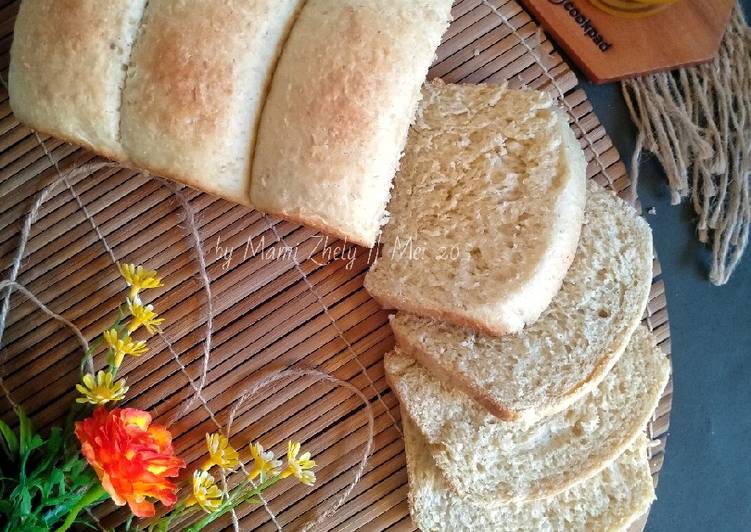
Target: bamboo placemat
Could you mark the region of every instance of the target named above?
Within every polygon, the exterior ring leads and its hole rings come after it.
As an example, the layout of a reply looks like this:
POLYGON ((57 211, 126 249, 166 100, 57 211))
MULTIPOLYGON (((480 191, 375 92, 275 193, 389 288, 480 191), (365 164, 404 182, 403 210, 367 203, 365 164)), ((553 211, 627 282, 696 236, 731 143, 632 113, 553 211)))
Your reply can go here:
MULTIPOLYGON (((226 423, 234 400, 255 380, 290 365, 319 368, 358 387, 370 401, 375 417, 375 443, 365 472, 346 503, 320 528, 327 530, 414 530, 407 505, 407 480, 396 399, 384 380, 382 357, 394 344, 385 313, 366 293, 361 284, 368 265, 368 251, 328 238, 297 224, 264 217, 259 213, 186 188, 184 192, 196 212, 215 300, 214 340, 205 396, 219 423, 226 423), (277 234, 297 253, 296 258, 278 241, 277 234), (234 248, 231 260, 216 251, 234 248)), ((550 91, 568 111, 588 158, 588 176, 626 196, 631 190, 625 167, 571 71, 527 14, 514 0, 461 0, 454 4, 453 18, 429 75, 451 82, 502 82, 550 91)), ((242 530, 275 530, 270 511, 281 528, 294 530, 324 508, 349 485, 367 440, 367 419, 362 401, 348 391, 302 377, 278 382, 242 406, 233 426, 231 440, 238 446, 255 439, 281 454, 287 438, 301 439, 319 464, 317 485, 312 489, 293 483, 280 483, 266 493, 270 512, 263 507, 241 508, 237 514, 242 530)), ((200 375, 207 303, 197 273, 192 247, 183 227, 183 211, 169 190, 158 181, 126 169, 103 169, 70 182, 120 261, 140 263, 159 270, 167 286, 146 294, 165 321, 165 330, 192 379, 200 375)), ((111 322, 125 290, 123 283, 80 208, 64 185, 58 187, 43 207, 39 221, 34 225, 19 280, 47 305, 75 323, 89 339, 100 332, 111 322)), ((79 347, 74 338, 15 294, 2 349, 6 382, 16 400, 23 404, 39 428, 61 419, 71 399, 78 376, 79 347)), ((36 191, 56 177, 58 172, 97 159, 94 155, 50 137, 37 136, 16 121, 9 108, 6 89, 0 88, 0 262, 5 277, 17 242, 20 223, 36 191)), ((187 379, 161 341, 153 338, 147 356, 126 360, 122 371, 130 386, 128 405, 148 410, 161 422, 169 422, 191 392, 187 379)), ((179 455, 195 466, 204 451, 204 433, 217 430, 205 409, 198 403, 170 425, 179 455)), ((655 257, 654 279, 645 321, 669 355, 670 334, 660 265, 655 257)), ((651 461, 655 482, 662 465, 672 396, 672 379, 648 430, 655 443, 651 461)), ((0 68, 6 80, 10 45, 18 2, 0 2, 0 68)), ((125 512, 109 506, 98 515, 105 527, 122 522, 125 512)), ((9 420, 9 406, 3 399, 0 406, 3 418, 9 420)), ((230 520, 222 520, 213 529, 230 526, 230 520)))

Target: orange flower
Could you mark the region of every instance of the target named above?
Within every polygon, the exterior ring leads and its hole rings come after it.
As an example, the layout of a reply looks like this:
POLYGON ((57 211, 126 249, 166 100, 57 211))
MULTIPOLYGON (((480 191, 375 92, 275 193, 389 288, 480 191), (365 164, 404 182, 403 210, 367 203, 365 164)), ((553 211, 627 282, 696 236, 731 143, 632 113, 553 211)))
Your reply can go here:
POLYGON ((128 504, 133 514, 138 517, 150 517, 155 515, 154 503, 147 498, 159 499, 165 506, 172 506, 176 501, 176 485, 167 477, 176 477, 186 465, 184 461, 174 455, 170 433, 162 426, 151 424, 152 418, 147 412, 129 408, 115 408, 111 412, 99 406, 92 416, 76 423, 75 432, 81 444, 83 455, 96 472, 104 488, 118 506, 128 504))

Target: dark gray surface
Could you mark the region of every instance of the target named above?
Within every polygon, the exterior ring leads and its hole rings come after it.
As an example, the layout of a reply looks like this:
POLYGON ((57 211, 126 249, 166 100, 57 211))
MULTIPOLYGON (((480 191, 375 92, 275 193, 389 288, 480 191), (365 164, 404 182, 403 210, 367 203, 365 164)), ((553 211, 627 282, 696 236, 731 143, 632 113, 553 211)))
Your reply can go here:
MULTIPOLYGON (((653 229, 655 243, 662 267, 672 334, 672 353, 674 376, 674 394, 665 461, 647 531, 751 531, 751 351, 751 248, 727 285, 715 288, 707 279, 710 251, 699 243, 695 235, 696 218, 690 205, 671 206, 667 182, 658 163, 649 155, 642 160, 639 194, 645 212, 654 206, 656 215, 644 214, 653 229)), ((630 161, 636 132, 623 103, 619 85, 596 86, 582 83, 593 103, 597 114, 625 161, 630 161)), ((751 13, 751 0, 741 0, 747 14, 751 13)))

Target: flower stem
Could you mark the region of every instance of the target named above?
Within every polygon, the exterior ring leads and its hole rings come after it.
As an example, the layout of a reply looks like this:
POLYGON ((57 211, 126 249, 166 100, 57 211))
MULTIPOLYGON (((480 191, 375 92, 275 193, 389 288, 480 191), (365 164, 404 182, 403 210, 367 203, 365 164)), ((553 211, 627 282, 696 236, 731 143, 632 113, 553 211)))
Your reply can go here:
POLYGON ((58 528, 56 532, 66 532, 74 522, 81 510, 85 509, 88 506, 97 502, 108 494, 101 485, 98 483, 89 489, 82 497, 75 506, 72 507, 65 520, 62 525, 58 528))
POLYGON ((234 490, 227 501, 215 511, 207 515, 190 527, 186 529, 186 532, 196 532, 201 530, 206 526, 227 513, 244 502, 260 494, 265 490, 275 484, 281 477, 278 475, 269 479, 265 482, 248 490, 246 484, 242 484, 234 490))

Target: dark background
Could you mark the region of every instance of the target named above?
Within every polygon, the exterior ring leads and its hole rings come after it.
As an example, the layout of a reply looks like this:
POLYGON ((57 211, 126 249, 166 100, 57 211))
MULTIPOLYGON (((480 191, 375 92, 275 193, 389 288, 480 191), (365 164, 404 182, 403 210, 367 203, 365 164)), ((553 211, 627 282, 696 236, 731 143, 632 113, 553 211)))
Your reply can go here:
MULTIPOLYGON (((647 527, 647 531, 736 531, 751 530, 751 360, 751 245, 728 284, 717 288, 707 280, 710 257, 710 250, 698 242, 695 230, 696 217, 689 203, 671 207, 667 181, 659 164, 650 153, 642 158, 638 191, 645 215, 653 230, 655 245, 662 265, 672 337, 672 354, 674 377, 674 393, 665 460, 657 490, 658 499, 653 506, 647 527), (652 206, 656 209, 655 215, 645 214, 652 206)), ((596 112, 627 165, 633 152, 636 130, 629 117, 618 84, 597 86, 584 82, 584 75, 578 74, 596 112)), ((747 19, 751 18, 751 0, 741 0, 747 19)))

